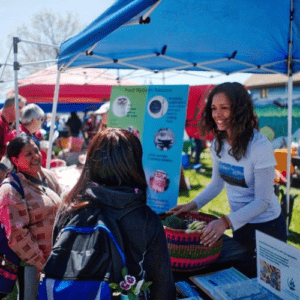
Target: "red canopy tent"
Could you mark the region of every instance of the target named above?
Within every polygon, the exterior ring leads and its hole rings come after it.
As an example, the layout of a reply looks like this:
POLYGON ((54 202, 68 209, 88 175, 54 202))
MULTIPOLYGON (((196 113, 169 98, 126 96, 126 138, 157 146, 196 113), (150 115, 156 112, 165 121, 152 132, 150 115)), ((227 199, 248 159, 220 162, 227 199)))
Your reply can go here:
MULTIPOLYGON (((102 102, 110 99, 112 86, 119 85, 138 85, 136 82, 124 79, 120 80, 117 80, 116 76, 102 71, 98 69, 78 68, 70 69, 63 73, 61 73, 59 95, 57 112, 83 111, 88 107, 93 107, 98 108, 102 102)), ((34 73, 28 77, 18 81, 19 87, 19 94, 25 97, 29 103, 38 103, 45 112, 51 112, 57 73, 56 66, 53 66, 34 73)))
POLYGON ((202 136, 201 132, 201 128, 199 128, 199 120, 201 119, 202 115, 208 96, 212 89, 213 89, 214 85, 204 85, 200 86, 190 86, 188 100, 186 116, 186 125, 185 130, 189 137, 206 140, 212 140, 212 135, 202 136))

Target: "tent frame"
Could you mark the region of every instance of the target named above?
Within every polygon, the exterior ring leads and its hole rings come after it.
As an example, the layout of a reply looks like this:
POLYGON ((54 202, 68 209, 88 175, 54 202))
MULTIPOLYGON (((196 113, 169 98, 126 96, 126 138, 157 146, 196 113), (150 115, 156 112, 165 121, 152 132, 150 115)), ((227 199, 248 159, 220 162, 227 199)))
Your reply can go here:
MULTIPOLYGON (((82 55, 90 55, 101 60, 99 63, 93 63, 80 66, 82 67, 100 67, 109 64, 114 64, 116 69, 127 69, 142 70, 151 72, 164 74, 168 71, 180 70, 197 71, 207 71, 220 73, 224 75, 230 75, 236 73, 245 73, 257 70, 263 71, 266 73, 281 73, 270 68, 270 67, 284 62, 287 66, 287 71, 288 81, 288 139, 287 143, 288 147, 287 156, 287 212, 289 216, 289 212, 290 184, 291 184, 290 173, 292 130, 292 94, 293 90, 292 71, 293 62, 300 62, 300 59, 293 60, 292 54, 293 44, 292 36, 293 30, 293 12, 294 14, 293 0, 290 0, 290 21, 289 28, 288 57, 284 60, 273 62, 262 65, 256 65, 235 59, 237 51, 234 51, 231 56, 219 59, 202 62, 191 62, 166 55, 167 46, 164 45, 160 53, 156 53, 118 59, 112 59, 102 56, 93 54, 93 50, 99 42, 97 42, 86 51, 78 54, 65 65, 63 65, 58 69, 53 102, 52 117, 49 141, 53 140, 54 130, 54 124, 57 106, 59 91, 60 73, 69 68, 72 63, 82 55), (148 68, 144 68, 133 63, 136 59, 147 59, 153 57, 157 57, 179 63, 178 67, 157 70, 153 70, 148 68), (230 61, 238 64, 244 67, 239 70, 229 73, 223 72, 214 68, 213 63, 230 61)), ((19 116, 18 93, 18 71, 21 66, 18 62, 18 43, 22 41, 14 36, 13 40, 14 58, 14 62, 13 66, 14 70, 15 90, 16 123, 18 136, 19 134, 19 116)), ((149 23, 149 16, 154 9, 160 4, 161 0, 159 0, 147 10, 145 14, 139 18, 135 18, 122 25, 146 24, 149 23)), ((47 158, 47 167, 49 169, 52 150, 52 143, 50 142, 47 158)), ((23 42, 58 48, 58 46, 22 40, 23 42)), ((40 62, 23 64, 23 66, 53 62, 53 61, 40 62)))
MULTIPOLYGON (((294 5, 293 0, 290 0, 289 38, 288 41, 288 57, 284 60, 270 62, 262 65, 257 65, 239 60, 235 59, 237 51, 234 51, 230 57, 228 57, 202 62, 191 62, 166 55, 167 45, 163 46, 161 52, 118 59, 113 59, 103 56, 93 54, 93 50, 100 41, 96 43, 85 52, 80 52, 71 60, 67 64, 60 67, 61 71, 71 68, 70 65, 74 62, 81 56, 93 56, 93 58, 97 58, 102 61, 94 63, 82 64, 81 67, 99 67, 107 65, 114 64, 116 68, 126 67, 130 69, 143 70, 156 73, 164 73, 168 71, 181 70, 191 70, 191 68, 197 71, 207 71, 220 73, 224 75, 230 75, 236 73, 245 73, 259 70, 268 73, 283 74, 288 76, 288 123, 287 125, 288 129, 287 152, 287 198, 287 219, 290 215, 290 209, 289 205, 291 180, 290 176, 291 166, 291 154, 292 132, 292 95, 293 91, 292 68, 294 62, 299 62, 300 60, 293 60, 292 54, 293 46, 293 25, 294 5), (154 70, 136 65, 132 61, 139 59, 147 59, 153 57, 158 57, 178 63, 180 66, 158 70, 154 70), (244 68, 230 73, 226 73, 216 69, 211 66, 215 63, 225 62, 230 61, 245 67, 244 68), (287 66, 287 74, 273 70, 271 67, 284 62, 287 66)), ((154 5, 161 3, 161 0, 154 5)), ((140 23, 130 23, 133 24, 142 24, 140 23)), ((126 23, 121 26, 127 25, 126 23)))

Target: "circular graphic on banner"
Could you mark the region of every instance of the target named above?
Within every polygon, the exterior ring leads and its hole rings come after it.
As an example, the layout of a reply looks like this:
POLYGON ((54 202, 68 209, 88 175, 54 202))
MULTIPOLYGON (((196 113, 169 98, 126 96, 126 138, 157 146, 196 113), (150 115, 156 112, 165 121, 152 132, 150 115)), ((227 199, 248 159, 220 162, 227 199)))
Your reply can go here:
POLYGON ((163 117, 166 113, 168 109, 168 103, 166 99, 164 97, 160 96, 155 96, 149 101, 148 106, 148 112, 152 118, 159 118, 163 117))
POLYGON ((170 181, 168 176, 166 172, 161 170, 156 170, 150 178, 149 181, 149 185, 152 190, 157 193, 161 193, 167 190, 169 186, 170 181))
POLYGON ((114 101, 112 107, 112 111, 115 116, 119 117, 123 117, 129 112, 130 108, 130 100, 125 96, 118 96, 114 101))
POLYGON ((170 149, 174 144, 175 140, 175 136, 173 132, 173 131, 168 128, 163 128, 159 130, 158 130, 156 134, 155 133, 154 141, 156 148, 162 151, 166 151, 170 149))
POLYGON ((128 126, 126 129, 131 132, 138 138, 140 139, 140 134, 137 128, 133 126, 128 126))

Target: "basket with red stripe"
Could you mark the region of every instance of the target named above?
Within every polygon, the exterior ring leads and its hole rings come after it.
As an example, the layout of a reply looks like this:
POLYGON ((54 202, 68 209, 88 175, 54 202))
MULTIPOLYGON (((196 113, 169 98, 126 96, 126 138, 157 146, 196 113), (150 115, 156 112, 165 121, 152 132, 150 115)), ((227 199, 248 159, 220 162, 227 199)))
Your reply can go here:
MULTIPOLYGON (((200 238, 203 232, 196 230, 175 229, 165 226, 164 226, 170 257, 172 271, 183 272, 197 271, 217 260, 221 253, 223 242, 222 238, 220 238, 211 246, 205 246, 200 243, 200 238)), ((199 212, 191 212, 178 215, 178 216, 187 226, 195 221, 205 221, 207 224, 214 220, 219 219, 212 215, 206 214, 199 212)), ((163 220, 170 215, 161 213, 160 218, 163 220)))

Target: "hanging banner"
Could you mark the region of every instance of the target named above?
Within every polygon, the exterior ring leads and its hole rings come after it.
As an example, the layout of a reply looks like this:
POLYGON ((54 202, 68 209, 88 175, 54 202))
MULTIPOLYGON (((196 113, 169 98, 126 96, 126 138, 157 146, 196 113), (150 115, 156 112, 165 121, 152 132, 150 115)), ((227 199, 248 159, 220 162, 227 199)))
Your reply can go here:
POLYGON ((158 213, 167 211, 177 203, 179 188, 180 171, 183 140, 188 92, 189 87, 187 85, 181 86, 167 86, 143 86, 125 87, 117 86, 112 88, 111 102, 111 106, 108 123, 109 127, 117 127, 126 128, 134 133, 140 138, 143 148, 143 165, 145 172, 148 185, 147 200, 150 207, 158 213))
POLYGON ((110 103, 110 108, 108 120, 108 127, 118 127, 125 128, 131 131, 142 141, 144 122, 145 108, 147 93, 148 90, 146 86, 137 86, 125 87, 118 86, 114 87, 113 86, 110 103))

